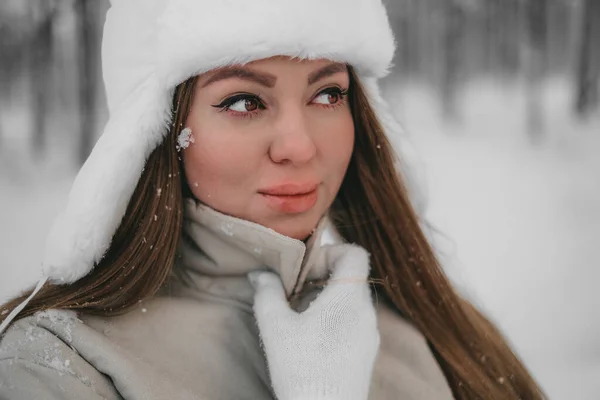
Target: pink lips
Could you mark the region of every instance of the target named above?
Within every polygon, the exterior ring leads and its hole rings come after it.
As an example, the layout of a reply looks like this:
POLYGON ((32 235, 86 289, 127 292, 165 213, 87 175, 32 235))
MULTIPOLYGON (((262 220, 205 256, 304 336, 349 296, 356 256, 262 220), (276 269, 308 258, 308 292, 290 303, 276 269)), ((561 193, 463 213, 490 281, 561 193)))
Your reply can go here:
POLYGON ((301 184, 289 183, 266 188, 258 191, 265 199, 269 207, 280 212, 292 214, 306 212, 315 205, 318 199, 318 184, 311 183, 301 184))

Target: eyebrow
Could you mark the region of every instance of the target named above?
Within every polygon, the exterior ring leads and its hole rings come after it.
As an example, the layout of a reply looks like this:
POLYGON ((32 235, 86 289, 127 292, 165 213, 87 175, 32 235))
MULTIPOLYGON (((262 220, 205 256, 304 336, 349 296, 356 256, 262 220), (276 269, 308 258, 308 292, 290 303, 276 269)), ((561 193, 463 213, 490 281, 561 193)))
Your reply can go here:
POLYGON ((347 72, 347 65, 339 63, 332 63, 318 70, 311 73, 308 78, 308 84, 311 85, 315 83, 324 78, 343 72, 347 72))
MULTIPOLYGON (((202 84, 202 88, 218 81, 233 78, 254 82, 269 88, 274 88, 277 78, 277 77, 271 74, 251 70, 247 68, 239 67, 228 67, 219 70, 213 73, 206 82, 202 84)), ((325 78, 341 72, 347 72, 347 68, 346 64, 336 63, 332 63, 321 68, 311 73, 308 78, 308 84, 311 85, 325 78)))
POLYGON ((208 80, 201 86, 203 88, 215 82, 231 78, 237 78, 242 80, 251 81, 270 88, 274 87, 277 79, 276 77, 270 74, 253 71, 249 69, 240 67, 228 67, 219 70, 212 74, 208 80))

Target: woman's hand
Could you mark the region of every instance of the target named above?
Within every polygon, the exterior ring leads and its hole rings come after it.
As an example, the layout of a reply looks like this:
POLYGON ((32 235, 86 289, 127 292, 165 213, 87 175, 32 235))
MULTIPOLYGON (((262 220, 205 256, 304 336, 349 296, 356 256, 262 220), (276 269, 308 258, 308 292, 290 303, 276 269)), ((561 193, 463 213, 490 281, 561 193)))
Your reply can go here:
POLYGON ((380 342, 375 312, 367 280, 369 272, 369 257, 366 251, 359 246, 345 244, 326 247, 327 258, 332 274, 326 287, 303 313, 297 313, 289 307, 279 276, 269 272, 253 272, 248 276, 255 289, 254 310, 266 356, 273 388, 278 400, 367 400, 373 366, 380 342))

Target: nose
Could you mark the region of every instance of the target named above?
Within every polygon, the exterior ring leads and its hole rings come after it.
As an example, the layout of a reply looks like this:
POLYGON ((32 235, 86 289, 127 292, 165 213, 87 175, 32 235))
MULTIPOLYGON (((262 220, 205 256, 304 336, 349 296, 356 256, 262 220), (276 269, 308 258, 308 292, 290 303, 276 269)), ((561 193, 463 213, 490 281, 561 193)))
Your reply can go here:
POLYGON ((269 155, 272 161, 276 163, 290 163, 294 165, 300 165, 308 163, 316 156, 317 150, 316 145, 311 134, 309 122, 306 115, 300 107, 289 107, 283 111, 275 121, 274 130, 275 134, 269 150, 269 155))

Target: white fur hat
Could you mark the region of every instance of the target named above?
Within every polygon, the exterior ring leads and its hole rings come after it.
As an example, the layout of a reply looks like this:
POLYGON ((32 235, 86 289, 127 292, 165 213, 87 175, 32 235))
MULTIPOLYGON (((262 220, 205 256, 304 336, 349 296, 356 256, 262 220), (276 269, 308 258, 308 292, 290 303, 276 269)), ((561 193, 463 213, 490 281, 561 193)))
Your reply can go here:
MULTIPOLYGON (((56 219, 48 236, 43 264, 44 277, 39 283, 32 296, 49 280, 55 283, 72 283, 89 273, 106 252, 125 212, 148 157, 166 136, 170 122, 172 98, 176 85, 195 75, 220 67, 281 55, 307 59, 324 58, 347 63, 354 67, 367 91, 373 107, 393 143, 403 134, 380 94, 377 81, 390 70, 395 48, 395 41, 382 0, 112 0, 105 24, 102 51, 103 71, 110 117, 101 137, 75 179, 66 208, 56 219)), ((5 320, 1 332, 27 302, 26 301, 5 320)), ((396 149, 405 155, 407 148, 401 144, 396 149)))

